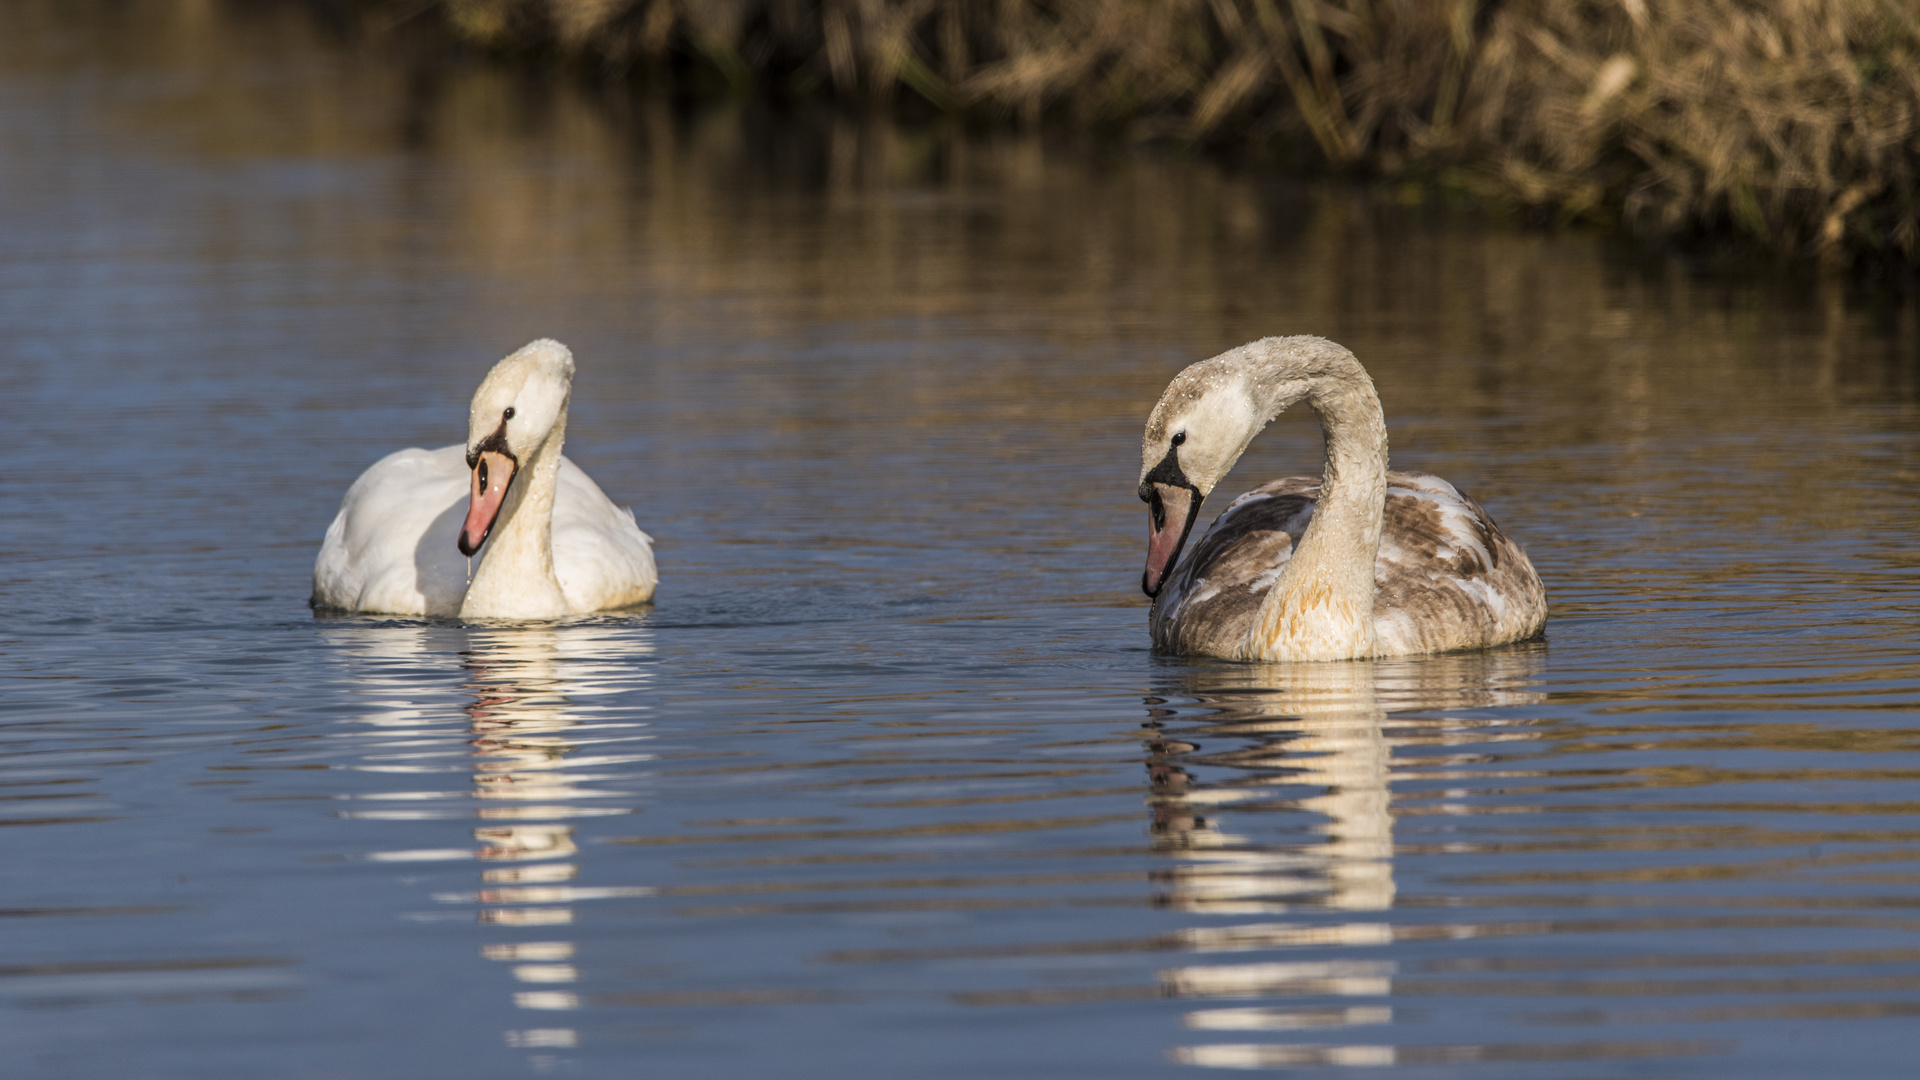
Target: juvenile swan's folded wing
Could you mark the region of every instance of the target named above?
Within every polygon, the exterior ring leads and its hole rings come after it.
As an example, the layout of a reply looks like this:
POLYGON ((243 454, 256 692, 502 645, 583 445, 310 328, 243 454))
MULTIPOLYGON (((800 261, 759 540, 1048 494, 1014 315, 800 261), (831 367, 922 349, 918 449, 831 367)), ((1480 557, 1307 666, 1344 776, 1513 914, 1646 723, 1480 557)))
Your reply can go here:
POLYGON ((1293 477, 1272 481, 1238 497, 1215 519, 1167 581, 1153 607, 1150 624, 1153 641, 1160 649, 1186 654, 1233 656, 1243 645, 1269 589, 1277 580, 1311 518, 1319 488, 1318 478, 1293 477))
POLYGON ((1545 623, 1545 589, 1525 552, 1502 532, 1482 507, 1442 478, 1427 473, 1389 472, 1381 542, 1376 568, 1375 629, 1383 652, 1389 655, 1440 652, 1523 640, 1537 634, 1545 623))
MULTIPOLYGON (((1478 504, 1437 475, 1389 472, 1380 546, 1375 568, 1374 624, 1382 655, 1433 653, 1523 640, 1539 633, 1547 614, 1543 586, 1523 550, 1506 536, 1478 504)), ((1275 584, 1314 514, 1321 487, 1317 478, 1294 477, 1270 482, 1239 497, 1215 520, 1168 581, 1150 616, 1153 641, 1162 650, 1229 657, 1244 646, 1268 590, 1275 584)))

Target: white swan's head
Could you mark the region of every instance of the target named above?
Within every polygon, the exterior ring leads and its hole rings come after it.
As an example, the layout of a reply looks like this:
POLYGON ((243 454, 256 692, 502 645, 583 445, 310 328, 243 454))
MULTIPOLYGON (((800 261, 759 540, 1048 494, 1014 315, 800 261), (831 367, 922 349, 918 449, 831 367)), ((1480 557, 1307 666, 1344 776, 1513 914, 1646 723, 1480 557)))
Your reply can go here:
POLYGON ((571 352, 557 341, 540 338, 498 362, 478 387, 471 403, 466 459, 473 472, 469 511, 458 540, 459 551, 470 556, 479 549, 496 522, 510 486, 522 463, 546 442, 565 417, 575 367, 571 352))
POLYGON ((1150 414, 1143 437, 1139 495, 1150 507, 1150 537, 1142 590, 1154 597, 1177 561, 1203 501, 1237 461, 1251 441, 1278 412, 1308 395, 1313 374, 1307 362, 1292 363, 1295 342, 1323 343, 1317 338, 1268 338, 1190 365, 1173 379, 1150 414))

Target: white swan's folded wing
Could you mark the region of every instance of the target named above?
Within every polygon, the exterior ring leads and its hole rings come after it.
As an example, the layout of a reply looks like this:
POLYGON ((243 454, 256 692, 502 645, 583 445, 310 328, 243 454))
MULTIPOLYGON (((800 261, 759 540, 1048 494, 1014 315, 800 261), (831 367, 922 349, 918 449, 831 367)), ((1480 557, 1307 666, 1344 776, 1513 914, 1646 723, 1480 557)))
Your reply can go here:
POLYGON ((327 533, 315 565, 313 603, 316 607, 404 615, 450 615, 457 611, 466 580, 466 560, 456 550, 455 540, 468 495, 468 474, 462 445, 430 451, 412 448, 390 454, 367 469, 349 489, 327 533))
POLYGON ((569 605, 575 612, 617 609, 644 603, 652 597, 658 579, 649 536, 637 527, 632 511, 616 506, 584 471, 563 456, 559 473, 552 524, 554 570, 569 605))

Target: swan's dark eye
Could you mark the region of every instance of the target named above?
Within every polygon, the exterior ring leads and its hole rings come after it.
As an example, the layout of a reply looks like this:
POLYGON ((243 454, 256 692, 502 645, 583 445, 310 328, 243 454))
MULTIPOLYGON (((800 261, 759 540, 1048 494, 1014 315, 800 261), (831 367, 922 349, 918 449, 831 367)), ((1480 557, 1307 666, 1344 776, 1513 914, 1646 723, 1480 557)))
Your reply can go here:
POLYGON ((1171 445, 1177 447, 1183 444, 1186 439, 1186 434, 1182 431, 1174 434, 1171 440, 1171 445))
POLYGON ((503 419, 509 420, 513 418, 515 414, 515 409, 510 406, 505 409, 503 413, 503 419))

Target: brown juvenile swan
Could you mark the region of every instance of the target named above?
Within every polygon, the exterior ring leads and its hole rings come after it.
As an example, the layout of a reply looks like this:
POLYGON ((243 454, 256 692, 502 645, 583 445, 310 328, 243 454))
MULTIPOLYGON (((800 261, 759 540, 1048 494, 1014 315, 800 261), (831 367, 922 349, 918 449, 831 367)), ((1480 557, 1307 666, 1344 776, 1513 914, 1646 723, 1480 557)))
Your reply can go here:
POLYGON ((1265 338, 1190 366, 1174 378, 1149 417, 1144 435, 1139 496, 1150 508, 1150 539, 1142 588, 1155 599, 1149 622, 1155 647, 1177 653, 1252 660, 1338 660, 1488 647, 1536 636, 1548 614, 1542 583, 1523 550, 1505 536, 1480 506, 1438 476, 1389 471, 1386 430, 1379 400, 1368 374, 1348 349, 1320 337, 1265 338), (1270 482, 1235 499, 1181 561, 1179 556, 1203 501, 1260 430, 1283 410, 1304 398, 1321 418, 1325 439, 1325 478, 1293 477, 1270 482))

